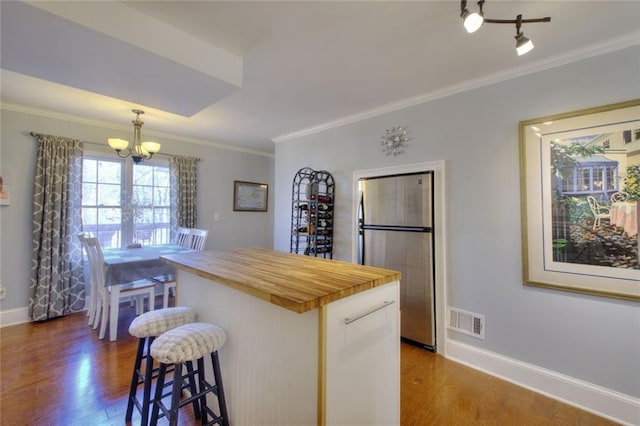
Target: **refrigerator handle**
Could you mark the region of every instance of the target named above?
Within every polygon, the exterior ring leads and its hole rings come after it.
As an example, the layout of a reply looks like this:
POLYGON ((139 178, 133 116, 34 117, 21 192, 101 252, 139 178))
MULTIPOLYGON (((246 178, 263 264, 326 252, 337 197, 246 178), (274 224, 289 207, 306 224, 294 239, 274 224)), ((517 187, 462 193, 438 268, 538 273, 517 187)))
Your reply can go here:
POLYGON ((365 223, 364 216, 364 203, 363 199, 364 195, 363 192, 360 192, 358 206, 358 224, 360 228, 365 223))
POLYGON ((365 236, 364 231, 362 227, 364 224, 364 215, 363 194, 364 193, 360 192, 358 207, 358 245, 357 260, 358 264, 364 265, 364 249, 365 245, 364 242, 365 236))

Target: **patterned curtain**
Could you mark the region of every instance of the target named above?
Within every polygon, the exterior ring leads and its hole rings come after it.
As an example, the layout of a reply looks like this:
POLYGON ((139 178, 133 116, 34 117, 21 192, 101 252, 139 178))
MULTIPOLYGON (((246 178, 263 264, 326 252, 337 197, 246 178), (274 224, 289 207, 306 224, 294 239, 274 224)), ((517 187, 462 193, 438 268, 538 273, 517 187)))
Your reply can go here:
POLYGON ((170 169, 171 236, 175 235, 176 226, 191 228, 195 228, 197 223, 196 204, 197 182, 197 166, 198 158, 175 156, 171 156, 169 161, 170 169))
POLYGON ((85 295, 81 247, 77 236, 81 231, 82 157, 82 145, 79 140, 47 135, 32 133, 38 143, 33 200, 33 244, 29 309, 30 318, 35 321, 39 321, 57 317, 83 310, 85 295))

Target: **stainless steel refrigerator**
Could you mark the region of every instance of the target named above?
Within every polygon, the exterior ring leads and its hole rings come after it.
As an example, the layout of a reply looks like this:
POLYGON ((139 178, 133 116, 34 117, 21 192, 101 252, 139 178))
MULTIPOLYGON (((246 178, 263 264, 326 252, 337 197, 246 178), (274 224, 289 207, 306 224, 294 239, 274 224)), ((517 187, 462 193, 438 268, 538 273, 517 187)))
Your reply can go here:
POLYGON ((404 339, 435 351, 436 347, 434 269, 433 210, 433 172, 419 173, 360 179, 360 201, 358 215, 359 240, 358 261, 362 264, 387 268, 400 271, 402 275, 400 283, 401 335, 404 339))

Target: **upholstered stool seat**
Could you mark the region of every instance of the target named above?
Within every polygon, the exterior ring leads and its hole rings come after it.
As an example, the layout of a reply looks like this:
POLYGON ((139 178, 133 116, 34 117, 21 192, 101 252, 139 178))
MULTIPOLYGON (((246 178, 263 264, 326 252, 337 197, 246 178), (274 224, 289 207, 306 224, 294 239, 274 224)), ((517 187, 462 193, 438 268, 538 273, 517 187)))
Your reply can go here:
POLYGON ((195 322, 196 312, 194 309, 186 307, 171 307, 150 311, 135 318, 130 325, 129 329, 129 333, 135 337, 141 338, 157 336, 177 327, 195 322))
MULTIPOLYGON (((153 375, 157 370, 153 365, 153 358, 150 353, 150 347, 155 338, 172 329, 195 321, 196 313, 194 309, 186 307, 171 307, 147 312, 135 318, 130 325, 129 333, 133 336, 138 338, 138 345, 135 363, 133 371, 125 420, 130 422, 134 405, 141 414, 141 425, 148 425, 151 390, 153 375), (143 384, 143 396, 141 402, 137 396, 137 391, 140 384, 143 384), (146 359, 144 370, 142 368, 142 360, 146 359)), ((196 401, 193 406, 197 416, 200 411, 196 401)), ((195 381, 191 380, 190 387, 195 391, 195 381)), ((187 367, 192 370, 192 363, 187 367)))
POLYGON ((203 424, 213 424, 228 425, 229 423, 218 355, 218 350, 223 347, 226 340, 226 335, 223 329, 215 325, 206 323, 191 323, 170 330, 156 338, 151 345, 150 350, 151 356, 160 363, 151 419, 151 424, 155 425, 159 417, 166 416, 171 426, 177 424, 179 408, 196 400, 200 403, 200 417, 203 424), (171 395, 171 405, 168 409, 162 401, 162 389, 164 385, 166 372, 168 367, 173 367, 173 387, 171 395), (185 399, 180 401, 181 390, 179 384, 187 378, 191 378, 197 374, 198 392, 185 399), (204 362, 205 356, 211 356, 215 384, 211 384, 206 380, 204 362), (207 396, 210 392, 218 398, 219 415, 215 413, 207 404, 207 396), (194 361, 198 362, 195 371, 182 374, 182 366, 194 361), (208 416, 212 417, 212 421, 207 421, 208 416))

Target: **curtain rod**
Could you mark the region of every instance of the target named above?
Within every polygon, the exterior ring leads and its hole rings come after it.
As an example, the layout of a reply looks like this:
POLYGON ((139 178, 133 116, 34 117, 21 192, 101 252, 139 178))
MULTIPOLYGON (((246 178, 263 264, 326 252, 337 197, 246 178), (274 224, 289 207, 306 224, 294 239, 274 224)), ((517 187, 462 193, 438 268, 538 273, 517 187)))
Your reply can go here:
MULTIPOLYGON (((106 148, 108 147, 107 145, 95 142, 87 141, 81 141, 81 143, 86 144, 98 146, 106 148)), ((166 157, 177 156, 179 156, 178 155, 167 153, 159 152, 152 155, 155 155, 153 156, 161 155, 166 157)), ((37 132, 31 131, 30 134, 33 138, 38 136, 43 134, 37 132)), ((196 157, 187 157, 190 158, 195 158, 196 161, 201 161, 201 159, 196 157)))

